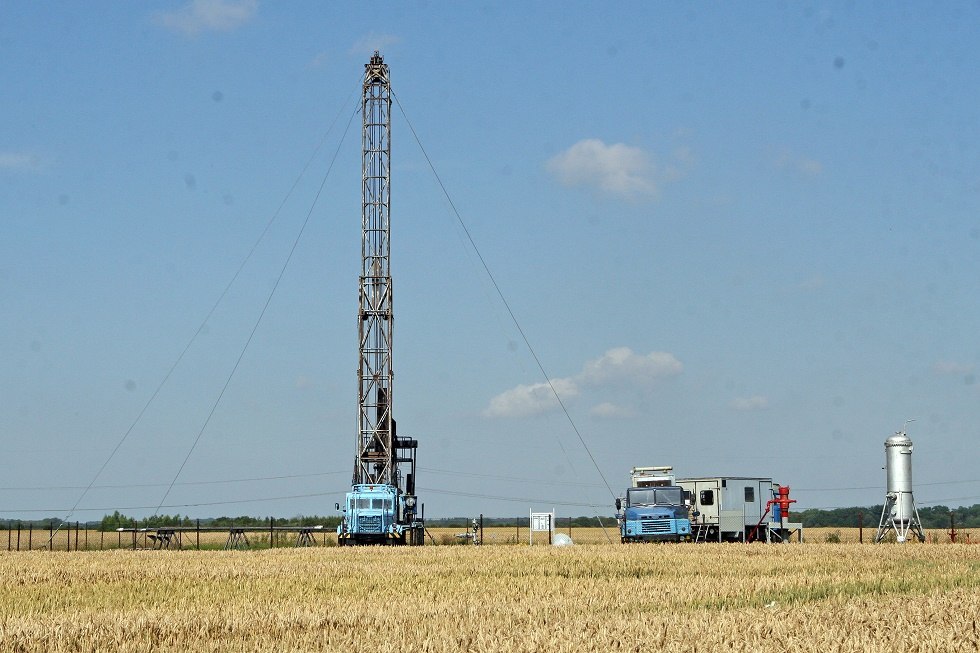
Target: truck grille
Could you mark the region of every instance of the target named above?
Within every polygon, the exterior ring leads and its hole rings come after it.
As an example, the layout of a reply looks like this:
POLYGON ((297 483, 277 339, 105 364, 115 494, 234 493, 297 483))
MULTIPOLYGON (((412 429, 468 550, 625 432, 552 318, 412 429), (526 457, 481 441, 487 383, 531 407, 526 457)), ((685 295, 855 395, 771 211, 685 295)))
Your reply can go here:
POLYGON ((656 534, 671 533, 671 525, 669 519, 643 519, 641 522, 641 534, 656 534))
POLYGON ((358 520, 358 527, 360 532, 365 533, 382 533, 382 519, 380 515, 372 515, 370 516, 360 516, 358 520))

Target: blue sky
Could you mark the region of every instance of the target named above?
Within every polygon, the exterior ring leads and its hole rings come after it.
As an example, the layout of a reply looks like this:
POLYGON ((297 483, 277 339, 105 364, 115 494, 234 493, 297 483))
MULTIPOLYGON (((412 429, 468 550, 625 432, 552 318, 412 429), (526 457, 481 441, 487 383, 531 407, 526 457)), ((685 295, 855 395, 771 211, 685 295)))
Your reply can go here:
POLYGON ((5 452, 0 517, 63 516, 95 478, 73 518, 97 518, 114 508, 142 517, 163 501, 163 511, 194 516, 328 514, 350 481, 356 423, 356 305, 360 220, 359 117, 345 134, 367 57, 380 48, 404 113, 396 108, 393 127, 394 408, 400 433, 420 439, 418 485, 429 516, 513 515, 554 506, 560 515, 613 513, 599 470, 619 493, 633 465, 672 464, 681 476, 764 475, 791 486, 801 507, 864 506, 884 499, 883 441, 911 418, 917 501, 955 506, 979 502, 980 183, 977 3, 920 4, 405 3, 340 4, 197 0, 185 2, 0 4, 0 303, 0 434, 5 452), (572 420, 561 412, 409 130, 406 114, 572 420), (240 365, 202 431, 308 214, 309 221, 240 365), (141 418, 136 420, 258 240, 252 256, 141 418))

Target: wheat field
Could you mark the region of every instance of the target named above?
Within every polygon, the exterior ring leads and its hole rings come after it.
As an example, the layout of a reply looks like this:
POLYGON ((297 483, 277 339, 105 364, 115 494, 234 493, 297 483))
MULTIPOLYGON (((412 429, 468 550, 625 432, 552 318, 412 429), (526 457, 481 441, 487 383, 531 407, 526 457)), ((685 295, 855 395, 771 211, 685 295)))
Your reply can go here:
MULTIPOLYGON (((155 544, 145 533, 137 533, 135 548, 132 532, 123 533, 62 529, 52 536, 47 529, 21 530, 19 539, 16 531, 0 531, 0 550, 26 550, 47 549, 52 545, 54 551, 86 551, 116 549, 154 548, 155 544)), ((856 528, 805 528, 805 542, 810 543, 858 543, 861 538, 866 545, 872 542, 876 529, 872 527, 863 529, 863 534, 856 528)), ((605 528, 593 527, 558 527, 555 532, 567 535, 577 544, 621 544, 615 520, 609 520, 605 528)), ((486 527, 483 534, 485 545, 528 545, 529 532, 526 524, 521 527, 486 527)), ((228 540, 228 530, 199 533, 189 532, 182 535, 182 548, 223 549, 228 540)), ((247 533, 250 548, 260 549, 269 548, 270 540, 274 539, 276 547, 285 548, 295 546, 297 538, 295 533, 278 532, 271 538, 268 532, 263 530, 247 533)), ((464 545, 467 541, 456 536, 468 531, 461 527, 436 527, 427 529, 426 545, 464 545)), ((325 529, 314 533, 315 546, 336 546, 336 536, 333 530, 325 529)), ((925 533, 928 543, 949 543, 949 531, 939 529, 927 529, 925 533)), ((957 535, 958 541, 964 543, 980 543, 980 533, 973 529, 960 529, 957 535)), ((547 543, 547 533, 536 533, 534 541, 538 544, 547 543)))
POLYGON ((250 651, 255 650, 342 651, 720 651, 976 651, 980 645, 980 546, 944 544, 870 545, 816 543, 783 545, 708 544, 704 545, 447 546, 406 548, 313 548, 242 551, 188 551, 0 552, 0 651, 250 651))

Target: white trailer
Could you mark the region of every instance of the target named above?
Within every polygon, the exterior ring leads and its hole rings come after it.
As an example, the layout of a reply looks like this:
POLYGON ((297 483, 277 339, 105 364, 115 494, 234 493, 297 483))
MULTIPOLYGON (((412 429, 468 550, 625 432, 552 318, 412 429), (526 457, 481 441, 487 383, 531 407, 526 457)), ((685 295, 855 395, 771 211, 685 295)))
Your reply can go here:
MULTIPOLYGON (((745 541, 764 517, 768 502, 774 498, 774 490, 779 487, 769 478, 727 476, 680 479, 676 482, 691 499, 691 525, 696 541, 745 541)), ((762 531, 764 527, 760 527, 760 535, 765 539, 762 531)))

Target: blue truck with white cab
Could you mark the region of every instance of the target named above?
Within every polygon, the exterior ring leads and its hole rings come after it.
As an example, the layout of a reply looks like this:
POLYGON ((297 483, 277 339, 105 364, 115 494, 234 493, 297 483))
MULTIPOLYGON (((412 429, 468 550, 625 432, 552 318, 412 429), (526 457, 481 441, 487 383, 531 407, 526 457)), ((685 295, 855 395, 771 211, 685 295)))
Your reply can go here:
POLYGON ((355 484, 347 494, 344 507, 336 506, 343 511, 343 517, 337 533, 339 546, 372 544, 407 545, 421 545, 424 534, 424 522, 417 513, 416 496, 402 492, 396 485, 378 484, 355 484))
POLYGON ((635 467, 631 474, 632 487, 628 488, 625 497, 616 498, 615 504, 622 542, 678 542, 691 540, 690 502, 683 488, 676 485, 671 467, 635 467))
POLYGON ((414 519, 416 497, 399 492, 397 486, 383 485, 358 484, 353 486, 351 492, 347 492, 344 516, 338 530, 338 543, 343 546, 349 543, 368 544, 417 544, 415 537, 421 538, 421 522, 414 519))
MULTIPOLYGON (((415 452, 418 445, 417 440, 395 436, 395 420, 385 419, 385 431, 392 433, 395 446, 392 450, 391 466, 407 465, 408 472, 403 475, 399 467, 390 477, 395 483, 354 482, 342 505, 338 503, 335 507, 344 514, 337 530, 338 545, 422 545, 424 536, 424 518, 422 508, 415 493, 415 452)), ((367 459, 368 453, 362 452, 361 459, 367 459)))

